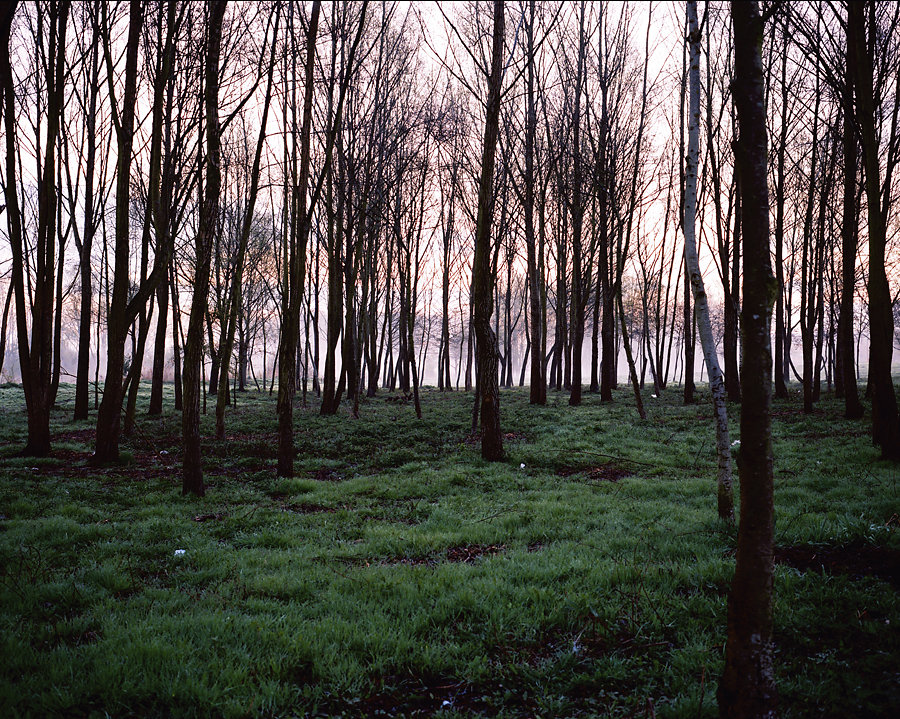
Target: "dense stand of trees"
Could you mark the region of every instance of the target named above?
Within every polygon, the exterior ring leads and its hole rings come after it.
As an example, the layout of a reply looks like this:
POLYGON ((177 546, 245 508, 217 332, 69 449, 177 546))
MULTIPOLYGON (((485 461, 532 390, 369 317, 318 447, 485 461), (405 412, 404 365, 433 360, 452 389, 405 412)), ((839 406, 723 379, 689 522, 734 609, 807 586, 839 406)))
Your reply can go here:
MULTIPOLYGON (((359 400, 387 389, 407 394, 420 417, 419 388, 432 378, 441 391, 474 390, 473 429, 479 426, 485 460, 503 458, 500 388, 529 380, 531 403, 546 404, 548 391, 564 391, 575 408, 588 390, 608 402, 621 374, 627 374, 638 414, 647 417, 646 396, 682 386, 685 402, 695 402, 697 378, 708 381, 716 411, 720 517, 733 519, 726 397, 741 414, 741 515, 761 522, 740 527, 736 586, 771 586, 771 440, 767 436, 770 394, 786 400, 796 379, 804 412, 813 412, 823 391, 845 398, 845 416, 858 420, 870 405, 872 437, 884 457, 900 459, 900 417, 891 371, 900 303, 896 168, 900 155, 900 4, 887 2, 773 4, 760 13, 755 3, 623 3, 471 2, 452 6, 277 0, 249 5, 161 0, 118 3, 41 0, 0 9, 0 79, 3 137, 0 369, 22 382, 28 416, 27 456, 51 452, 50 415, 62 378, 75 380, 74 419, 96 415, 95 463, 117 461, 121 436, 134 428, 138 386, 146 370, 152 376, 149 413, 162 413, 164 381, 175 377, 174 409, 183 411, 185 493, 204 494, 199 419, 213 396, 217 440, 226 440, 228 410, 249 387, 278 395, 278 474, 292 475, 294 406, 315 396, 321 414, 364 411, 359 400)), ((756 659, 757 694, 742 690, 747 637, 730 629, 724 704, 752 694, 757 716, 774 702, 764 655, 756 659)), ((735 624, 768 638, 765 606, 732 605, 735 624)))

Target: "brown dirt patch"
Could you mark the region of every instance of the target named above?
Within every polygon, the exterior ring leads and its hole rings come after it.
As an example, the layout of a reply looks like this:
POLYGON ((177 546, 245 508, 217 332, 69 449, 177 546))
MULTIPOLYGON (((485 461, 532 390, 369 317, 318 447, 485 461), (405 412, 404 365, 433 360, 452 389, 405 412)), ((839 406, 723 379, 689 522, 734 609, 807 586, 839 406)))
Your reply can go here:
POLYGON ((343 480, 343 477, 334 469, 326 467, 322 467, 317 470, 311 472, 311 476, 318 481, 338 482, 343 480))
MULTIPOLYGON (((471 564, 484 557, 491 557, 505 552, 508 547, 504 544, 495 545, 477 544, 470 544, 451 547, 446 550, 443 556, 444 560, 450 563, 458 563, 471 564)), ((417 557, 396 557, 385 560, 380 563, 391 565, 424 566, 435 566, 440 562, 440 557, 432 555, 417 557)))
POLYGON ((570 477, 574 475, 584 475, 589 482, 598 482, 605 481, 616 482, 624 477, 632 475, 631 471, 612 462, 600 465, 588 467, 574 467, 568 466, 562 467, 557 470, 557 475, 561 477, 570 477))
POLYGON ((80 430, 74 430, 57 432, 53 434, 51 442, 77 442, 89 445, 93 445, 95 436, 95 429, 82 429, 80 430))
POLYGON ((485 556, 493 556, 505 552, 507 548, 504 544, 495 545, 474 544, 448 548, 446 552, 446 557, 447 561, 457 563, 471 563, 485 556))
POLYGON ((896 589, 900 589, 900 550, 859 542, 839 547, 800 545, 776 547, 774 551, 774 559, 776 563, 788 565, 804 572, 811 571, 847 575, 853 578, 871 576, 888 581, 896 589))

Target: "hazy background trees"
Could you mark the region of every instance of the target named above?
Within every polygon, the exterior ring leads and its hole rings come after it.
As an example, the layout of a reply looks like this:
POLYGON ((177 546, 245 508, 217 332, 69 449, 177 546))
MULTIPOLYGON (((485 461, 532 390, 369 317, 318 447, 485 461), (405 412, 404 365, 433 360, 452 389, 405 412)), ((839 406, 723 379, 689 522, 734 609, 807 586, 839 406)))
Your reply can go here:
MULTIPOLYGON (((49 437, 39 438, 60 381, 76 382, 75 418, 97 409, 97 462, 115 459, 120 432, 130 432, 140 378, 152 378, 150 413, 162 412, 164 380, 176 380, 175 408, 182 408, 185 352, 199 342, 200 412, 214 396, 220 437, 227 437, 227 410, 249 386, 282 394, 284 472, 291 451, 286 417, 295 393, 327 414, 386 388, 416 397, 421 384, 472 389, 478 372, 473 264, 494 14, 492 5, 315 4, 280 1, 224 8, 218 106, 222 183, 210 230, 210 281, 197 287, 204 265, 197 251, 208 172, 206 81, 211 7, 200 2, 133 2, 124 4, 37 2, 8 9, 10 60, 4 86, 4 250, 0 260, 2 372, 26 385, 36 453, 49 451, 49 437), (196 340, 189 321, 195 295, 207 291, 196 340), (310 19, 320 14, 308 58, 310 19)), ((556 4, 524 0, 505 3, 496 164, 491 174, 490 330, 497 338, 497 384, 530 383, 533 403, 545 403, 547 389, 565 391, 574 406, 586 390, 609 402, 616 382, 629 380, 640 412, 675 383, 694 401, 693 382, 709 380, 711 357, 718 357, 728 399, 741 401, 742 195, 733 146, 738 137, 734 98, 732 20, 725 3, 699 4, 696 227, 697 267, 708 298, 712 348, 703 355, 695 350, 700 331, 686 263, 683 222, 690 96, 682 3, 556 4)), ((865 3, 860 20, 843 5, 808 2, 782 7, 766 19, 762 48, 772 201, 774 392, 786 398, 789 380, 800 382, 806 412, 829 390, 845 397, 847 416, 860 416, 860 393, 876 401, 875 439, 891 454, 897 414, 888 390, 897 308, 896 164, 898 156, 898 10, 890 3, 865 3)))

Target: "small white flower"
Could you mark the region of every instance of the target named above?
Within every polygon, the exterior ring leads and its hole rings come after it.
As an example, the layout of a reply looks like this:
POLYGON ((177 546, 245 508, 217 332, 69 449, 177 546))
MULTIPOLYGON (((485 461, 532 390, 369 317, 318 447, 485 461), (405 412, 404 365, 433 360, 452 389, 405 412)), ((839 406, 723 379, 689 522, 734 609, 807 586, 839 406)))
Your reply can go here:
POLYGON ((651 398, 657 398, 657 395, 655 394, 650 394, 651 398))
POLYGON ((185 554, 186 553, 186 549, 176 549, 174 552, 174 556, 181 556, 185 554))
POLYGON ((732 448, 733 447, 739 447, 740 445, 740 440, 736 440, 731 443, 732 448))
POLYGON ((526 465, 524 464, 526 463, 520 463, 520 469, 524 469, 526 465))

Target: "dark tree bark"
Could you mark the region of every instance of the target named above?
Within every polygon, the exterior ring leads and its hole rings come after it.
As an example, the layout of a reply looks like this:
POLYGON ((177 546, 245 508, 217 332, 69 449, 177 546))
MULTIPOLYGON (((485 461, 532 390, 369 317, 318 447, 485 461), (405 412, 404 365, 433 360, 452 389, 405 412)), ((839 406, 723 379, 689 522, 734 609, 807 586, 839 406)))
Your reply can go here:
POLYGON ((499 352, 497 338, 490 324, 492 314, 495 279, 491 264, 493 245, 491 238, 492 212, 492 192, 501 100, 502 58, 504 35, 504 0, 494 0, 491 71, 488 82, 488 94, 479 190, 473 268, 473 287, 474 327, 477 343, 477 378, 480 401, 482 457, 490 462, 503 459, 503 438, 500 427, 499 389, 497 376, 499 352))
POLYGON ((22 382, 26 403, 28 438, 23 452, 24 456, 46 456, 50 451, 50 412, 53 400, 51 384, 56 248, 57 193, 55 163, 64 95, 66 31, 70 2, 61 2, 50 6, 48 40, 45 70, 47 91, 45 144, 43 166, 39 168, 37 235, 35 249, 35 279, 31 294, 31 342, 28 337, 23 229, 18 199, 15 90, 9 50, 11 27, 17 4, 8 2, 0 12, 0 84, 3 94, 3 110, 6 140, 6 210, 12 259, 11 282, 15 299, 18 348, 22 382))
POLYGON ((781 59, 781 126, 777 148, 775 196, 775 267, 778 289, 776 300, 775 320, 776 324, 774 373, 775 377, 775 397, 782 399, 787 398, 787 367, 789 360, 789 348, 785 323, 783 250, 784 242, 785 178, 785 161, 788 131, 790 124, 788 118, 788 106, 789 92, 787 76, 788 46, 788 13, 784 13, 783 48, 781 59))
MULTIPOLYGON (((279 346, 279 387, 277 409, 279 424, 278 476, 293 476, 293 402, 295 391, 295 373, 294 350, 299 332, 299 317, 307 240, 309 236, 309 226, 305 221, 295 242, 290 244, 290 250, 286 255, 285 280, 281 335, 279 346)), ((309 181, 311 117, 312 112, 313 80, 315 64, 315 49, 321 3, 315 0, 312 7, 307 32, 304 84, 304 98, 300 140, 301 148, 300 170, 295 191, 298 206, 297 215, 304 221, 307 213, 307 189, 309 181)))
POLYGON ((855 55, 856 116, 861 136, 867 204, 867 217, 869 237, 869 267, 868 278, 870 345, 869 379, 872 391, 873 442, 881 447, 882 457, 900 460, 900 418, 891 374, 894 328, 890 292, 885 269, 886 225, 886 213, 882 207, 879 150, 875 127, 875 103, 873 87, 874 2, 854 3, 848 4, 848 33, 855 55), (869 28, 866 27, 865 9, 869 12, 869 28))
POLYGON ((772 635, 773 540, 773 459, 771 429, 771 363, 770 328, 772 304, 778 289, 771 270, 767 173, 767 138, 761 49, 763 25, 756 2, 733 1, 731 5, 735 55, 734 98, 739 120, 738 159, 743 205, 743 242, 744 270, 742 320, 743 340, 740 475, 740 512, 735 573, 728 602, 728 624, 724 673, 718 689, 719 716, 739 719, 776 716, 777 693, 774 681, 772 635))
POLYGON ((854 419, 863 417, 863 407, 860 401, 855 370, 854 353, 854 297, 856 285, 856 261, 858 234, 858 219, 856 206, 858 161, 857 140, 854 122, 854 78, 856 71, 853 44, 847 39, 845 85, 843 95, 843 157, 844 161, 843 214, 841 229, 842 255, 841 293, 837 343, 838 365, 840 372, 840 387, 845 403, 845 418, 854 419))
MULTIPOLYGON (((79 420, 87 419, 89 407, 89 372, 92 293, 92 271, 91 254, 97 222, 95 216, 94 177, 96 165, 96 143, 97 131, 96 124, 97 104, 99 93, 99 40, 96 36, 96 14, 93 18, 94 41, 91 45, 90 62, 88 112, 84 119, 86 124, 87 150, 85 161, 85 182, 83 234, 78 249, 80 257, 79 270, 81 286, 78 353, 77 362, 74 419, 79 420)), ((95 6, 90 12, 96 13, 100 10, 95 6)))
POLYGON ((200 441, 200 407, 204 319, 207 311, 211 258, 221 186, 219 109, 219 95, 220 57, 223 20, 227 4, 226 0, 211 0, 208 24, 204 96, 207 146, 205 192, 200 218, 199 228, 195 242, 196 262, 194 281, 194 291, 184 352, 182 433, 184 449, 182 493, 203 496, 205 492, 203 477, 200 441))
POLYGON ((813 409, 813 348, 816 305, 816 295, 815 290, 817 279, 814 267, 814 257, 817 247, 815 241, 813 226, 813 214, 818 177, 817 167, 821 150, 818 137, 819 111, 821 100, 820 67, 817 58, 816 63, 815 98, 814 103, 810 169, 806 208, 804 217, 801 268, 801 285, 800 326, 802 346, 803 378, 803 408, 805 413, 811 413, 813 409))
MULTIPOLYGON (((98 413, 94 454, 91 461, 98 464, 118 460, 121 429, 121 412, 124 387, 123 380, 125 345, 130 323, 127 315, 128 295, 130 290, 129 269, 130 218, 129 214, 131 173, 137 91, 138 48, 143 18, 143 4, 137 0, 132 0, 130 6, 123 103, 119 111, 113 106, 112 113, 118 141, 117 152, 116 219, 112 299, 107 315, 107 360, 103 396, 98 413)), ((107 66, 113 67, 109 24, 105 21, 102 33, 107 66)), ((110 72, 110 98, 115 97, 112 87, 112 72, 110 72)))
POLYGON ((582 398, 582 350, 584 334, 586 298, 589 289, 582 272, 583 257, 582 238, 584 211, 582 195, 581 120, 581 105, 586 45, 584 26, 585 5, 582 1, 579 16, 579 36, 575 94, 573 117, 573 183, 571 204, 569 209, 572 217, 572 298, 571 303, 572 361, 571 390, 569 400, 570 406, 580 406, 582 398))
POLYGON ((525 25, 527 62, 526 78, 527 86, 526 93, 524 205, 525 235, 527 254, 530 309, 528 319, 531 345, 534 349, 531 353, 530 404, 546 405, 546 379, 543 352, 544 342, 541 300, 541 289, 544 279, 538 268, 534 212, 535 208, 535 145, 537 124, 534 83, 534 66, 535 54, 534 39, 535 1, 529 0, 528 18, 525 25))

